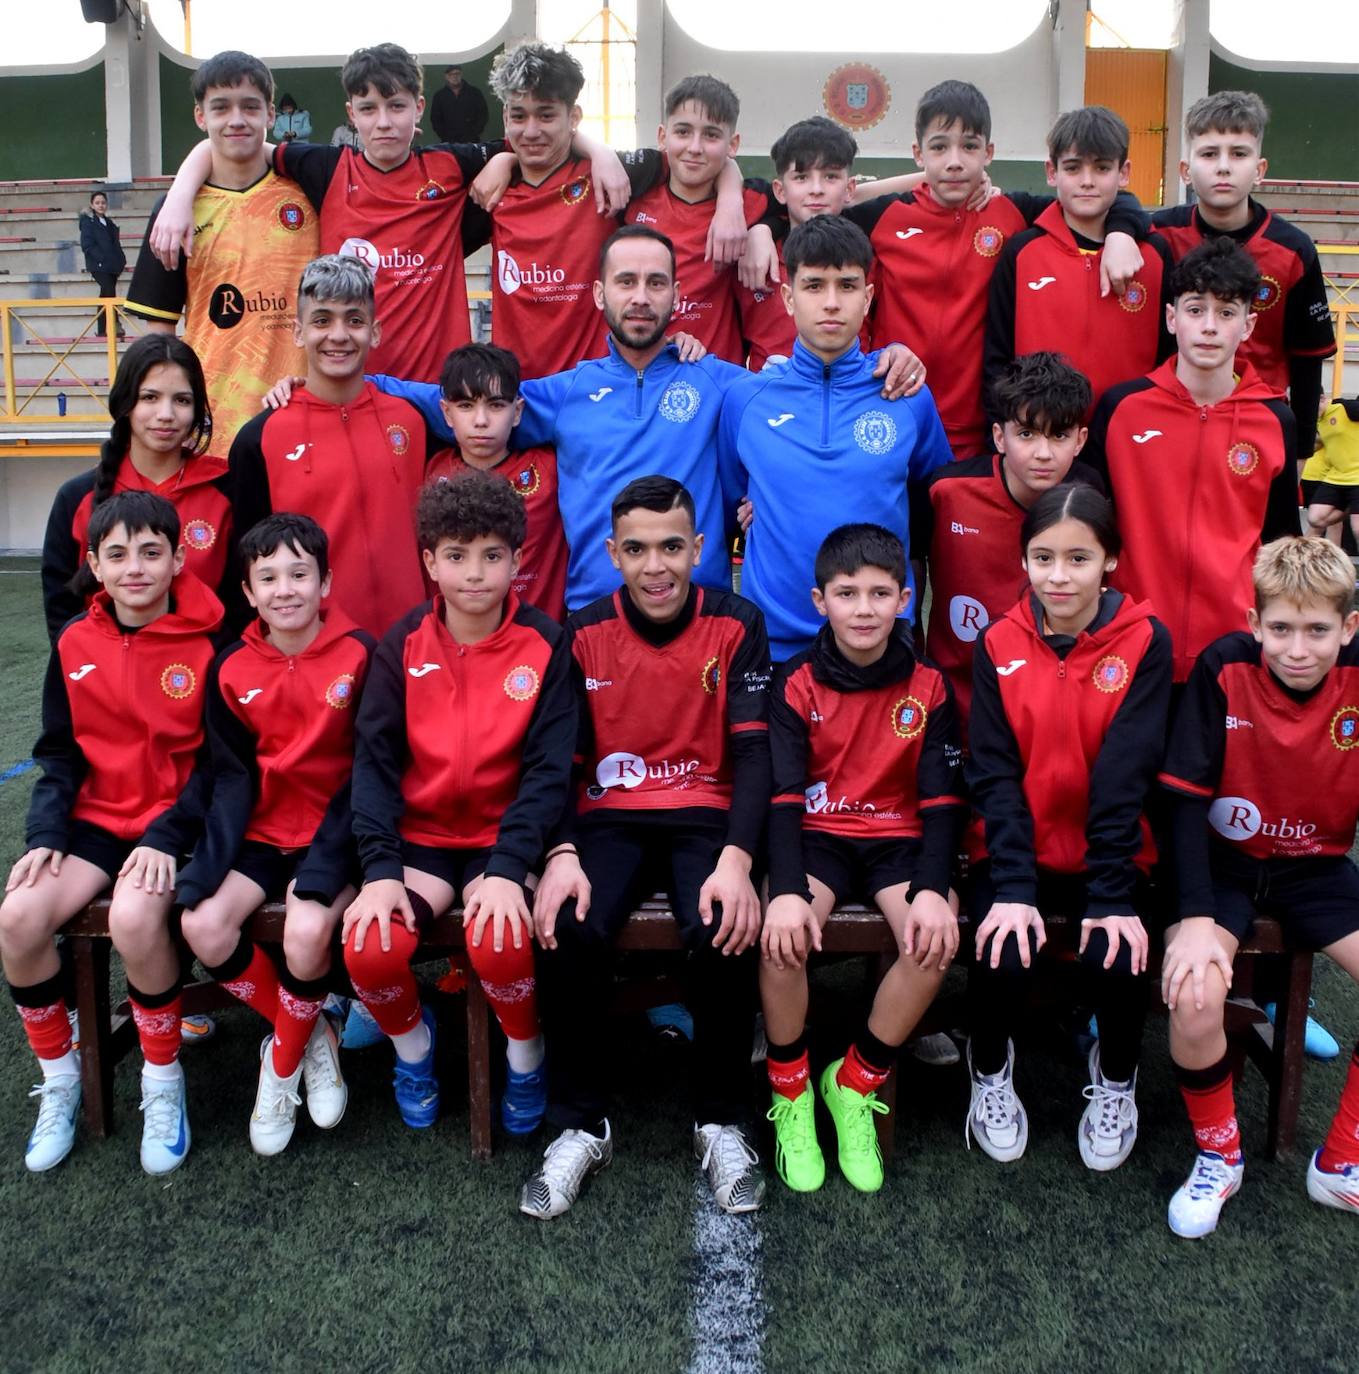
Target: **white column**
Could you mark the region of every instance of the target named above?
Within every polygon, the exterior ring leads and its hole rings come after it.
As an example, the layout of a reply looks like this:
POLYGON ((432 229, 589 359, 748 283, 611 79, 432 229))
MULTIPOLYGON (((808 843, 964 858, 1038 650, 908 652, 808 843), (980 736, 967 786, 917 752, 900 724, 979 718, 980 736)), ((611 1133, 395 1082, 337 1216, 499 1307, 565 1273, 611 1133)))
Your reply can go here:
POLYGON ((112 182, 129 181, 132 177, 158 174, 160 170, 160 113, 158 52, 149 23, 139 32, 134 17, 124 12, 115 23, 107 24, 104 58, 107 146, 107 179, 112 182))
POLYGON ((637 0, 636 55, 635 80, 637 138, 639 146, 650 147, 654 139, 654 129, 661 122, 660 115, 666 84, 664 65, 664 37, 666 20, 664 0, 637 0))
POLYGON ((1185 111, 1209 91, 1210 36, 1209 31, 1209 0, 1178 0, 1173 44, 1168 54, 1164 177, 1166 204, 1183 203, 1187 189, 1180 181, 1178 166, 1183 148, 1183 124, 1185 111))
POLYGON ((1083 0, 1060 0, 1057 17, 1053 27, 1053 63, 1056 77, 1053 88, 1055 99, 1053 116, 1085 105, 1085 43, 1086 5, 1083 0))

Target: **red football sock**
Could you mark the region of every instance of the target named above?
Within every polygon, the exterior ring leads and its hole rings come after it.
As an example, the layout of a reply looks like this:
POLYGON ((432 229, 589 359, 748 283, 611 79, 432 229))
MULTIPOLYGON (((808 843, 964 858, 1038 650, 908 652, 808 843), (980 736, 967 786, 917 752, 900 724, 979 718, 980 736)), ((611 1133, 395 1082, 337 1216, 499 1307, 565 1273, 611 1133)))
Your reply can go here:
POLYGON ((325 999, 325 990, 321 980, 309 983, 294 979, 281 980, 278 989, 277 1013, 275 1018, 272 1060, 275 1073, 284 1078, 290 1077, 299 1067, 325 999))
POLYGON ((857 1043, 850 1046, 836 1075, 836 1081, 839 1086, 851 1089, 865 1096, 878 1090, 890 1075, 890 1067, 883 1069, 868 1063, 862 1056, 857 1043))
POLYGON ((1318 1159, 1318 1168, 1336 1173, 1347 1165, 1359 1163, 1359 1044, 1356 1044, 1338 1107, 1318 1159))
POLYGON ((498 953, 494 950, 492 934, 488 927, 479 946, 468 945, 467 955, 503 1031, 508 1038, 519 1040, 533 1039, 540 1033, 532 946, 526 933, 523 947, 516 950, 507 931, 505 947, 498 953))
POLYGON ((391 949, 383 952, 376 923, 369 927, 363 949, 356 952, 352 939, 344 947, 345 965, 356 993, 385 1035, 394 1036, 413 1030, 420 1022, 422 1010, 417 982, 410 966, 419 944, 418 935, 408 931, 399 920, 393 920, 390 931, 391 949))
POLYGON ((1230 1165, 1242 1163, 1242 1144, 1235 1108, 1233 1081, 1225 1057, 1220 1065, 1201 1071, 1187 1071, 1176 1065, 1180 1088, 1191 1122, 1199 1150, 1219 1154, 1230 1165))
POLYGON ((209 973, 226 991, 261 1015, 264 1019, 272 1024, 276 1015, 279 985, 277 969, 273 961, 261 947, 243 936, 236 949, 224 964, 206 969, 209 973))
POLYGON ((10 986, 29 1044, 39 1059, 58 1059, 71 1051, 73 1044, 66 1002, 60 990, 62 977, 58 974, 40 983, 25 987, 10 986))
POLYGON ((177 1062, 180 1049, 180 1023, 182 1015, 182 999, 178 988, 167 994, 149 996, 138 992, 129 984, 129 1000, 144 1059, 149 1064, 167 1066, 177 1062))
POLYGON ((791 1100, 797 1099, 807 1088, 810 1076, 810 1065, 808 1052, 804 1049, 791 1061, 777 1061, 771 1052, 766 1062, 768 1076, 772 1091, 791 1100))

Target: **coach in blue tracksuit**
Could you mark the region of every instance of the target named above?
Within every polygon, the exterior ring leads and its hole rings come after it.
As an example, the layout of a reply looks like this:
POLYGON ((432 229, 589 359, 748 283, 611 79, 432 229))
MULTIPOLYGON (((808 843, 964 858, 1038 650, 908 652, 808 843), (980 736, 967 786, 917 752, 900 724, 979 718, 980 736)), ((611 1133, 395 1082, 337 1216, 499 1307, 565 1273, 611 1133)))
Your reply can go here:
POLYGON ((873 373, 881 355, 862 353, 857 340, 871 299, 872 248, 862 229, 840 217, 825 214, 795 227, 784 244, 784 293, 798 332, 789 363, 748 376, 727 391, 718 432, 720 478, 729 499, 749 494, 755 517, 748 535, 740 590, 764 612, 774 661, 783 661, 811 645, 821 623, 809 596, 816 552, 828 532, 846 522, 874 522, 898 534, 909 551, 909 491, 952 456, 929 389, 886 403, 873 373))
MULTIPOLYGON (((608 354, 565 371, 523 383, 524 413, 510 440, 517 449, 549 444, 557 448, 560 508, 568 547, 567 606, 573 611, 618 588, 621 580, 606 551, 612 498, 630 481, 649 474, 665 475, 682 483, 692 494, 704 547, 694 580, 712 587, 731 586, 726 528, 742 492, 721 484, 715 450, 725 394, 751 374, 712 356, 691 364, 680 361, 678 347, 665 338, 677 296, 673 248, 668 238, 647 226, 629 225, 617 230, 604 245, 594 299, 609 326, 608 354)), ((380 376, 371 379, 383 390, 404 397, 421 411, 432 434, 450 444, 454 438, 441 412, 438 386, 380 376)), ((895 346, 874 357, 887 387, 899 390, 913 382, 920 365, 906 349, 895 346)), ((872 380, 872 363, 863 366, 865 383, 881 401, 882 381, 872 380)))

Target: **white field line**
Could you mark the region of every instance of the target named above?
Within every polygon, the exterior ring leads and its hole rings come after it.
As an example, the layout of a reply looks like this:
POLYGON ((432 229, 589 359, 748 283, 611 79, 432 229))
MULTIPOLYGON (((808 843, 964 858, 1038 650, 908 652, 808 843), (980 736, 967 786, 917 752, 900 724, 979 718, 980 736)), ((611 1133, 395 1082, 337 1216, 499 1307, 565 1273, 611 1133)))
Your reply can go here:
POLYGON ((763 1370, 762 1351, 765 1323, 761 1237, 756 1220, 757 1214, 729 1215, 719 1210, 703 1172, 695 1174, 694 1256, 691 1277, 691 1323, 693 1330, 693 1351, 687 1374, 759 1374, 763 1370))

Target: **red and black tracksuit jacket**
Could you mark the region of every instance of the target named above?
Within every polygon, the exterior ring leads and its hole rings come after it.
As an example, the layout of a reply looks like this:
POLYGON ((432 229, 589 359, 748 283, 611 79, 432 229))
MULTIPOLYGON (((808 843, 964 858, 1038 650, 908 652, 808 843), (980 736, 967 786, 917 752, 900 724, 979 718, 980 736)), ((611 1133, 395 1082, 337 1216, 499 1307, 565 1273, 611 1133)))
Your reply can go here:
POLYGON ((1359 639, 1342 648, 1337 664, 1316 687, 1301 693, 1285 686, 1263 660, 1260 644, 1246 631, 1224 635, 1203 650, 1188 680, 1159 780, 1174 796, 1173 835, 1181 917, 1214 914, 1212 871, 1218 862, 1239 855, 1264 863, 1347 854, 1352 847, 1359 818, 1359 639))
POLYGON ((521 883, 542 857, 547 832, 562 814, 569 792, 572 752, 576 736, 576 704, 571 682, 570 653, 563 628, 509 594, 498 630, 477 644, 456 643, 446 627, 442 597, 415 607, 392 627, 375 651, 357 720, 352 795, 354 833, 366 881, 402 877, 402 841, 451 849, 493 849, 485 873, 521 883))
MULTIPOLYGON (((918 355, 928 368, 929 383, 955 459, 986 452, 989 446, 982 390, 983 346, 991 279, 1006 243, 1026 231, 1053 202, 1053 198, 1014 192, 994 197, 981 211, 942 205, 925 184, 910 192, 881 197, 847 208, 843 214, 869 234, 874 251, 875 294, 871 320, 871 347, 877 349, 899 341, 918 355)), ((1122 191, 1109 213, 1107 229, 1145 238, 1146 220, 1133 196, 1122 191)))
POLYGON ((1317 403, 1321 393, 1322 360, 1337 351, 1325 280, 1314 243, 1308 234, 1251 199, 1249 223, 1238 231, 1217 231, 1204 223, 1196 206, 1175 206, 1156 211, 1151 218, 1154 231, 1168 241, 1175 262, 1206 239, 1225 235, 1247 249, 1261 273, 1261 284, 1251 305, 1257 319, 1251 337, 1241 345, 1237 360, 1248 362, 1277 393, 1288 392, 1299 434, 1299 454, 1309 457, 1315 446, 1317 403))
MULTIPOLYGON (((1021 561, 1021 528, 1027 511, 1011 496, 1001 455, 993 454, 964 459, 934 470, 929 479, 922 499, 912 500, 910 549, 927 560, 932 599, 924 649, 931 660, 948 678, 958 709, 964 742, 971 697, 973 647, 982 629, 1007 611, 1029 588, 1021 561)), ((1073 464, 1066 480, 1104 488, 1100 477, 1079 461, 1073 464)))
POLYGON ((350 784, 354 750, 354 724, 374 642, 337 608, 324 613, 318 637, 298 655, 286 655, 274 647, 262 622, 254 621, 239 640, 223 649, 211 669, 207 689, 206 726, 210 750, 211 802, 204 833, 178 883, 179 900, 189 908, 216 892, 235 862, 246 839, 287 851, 308 849, 296 873, 296 891, 331 902, 348 881, 352 843, 350 784))
POLYGON ((1085 876, 1091 918, 1131 913, 1130 898, 1139 873, 1149 872, 1155 852, 1143 810, 1163 749, 1171 681, 1171 640, 1146 603, 1134 603, 1116 591, 1105 591, 1095 621, 1077 637, 1042 634, 1042 606, 1030 595, 985 631, 976 648, 967 778, 975 808, 983 819, 997 901, 1035 903, 1039 871, 1085 876))
MULTIPOLYGON (((519 571, 513 578, 512 589, 523 603, 537 607, 555 621, 563 622, 566 614, 565 598, 568 551, 558 501, 558 473, 556 451, 553 446, 538 446, 508 454, 489 471, 500 473, 524 503, 527 527, 519 571)), ((426 481, 444 481, 465 472, 476 471, 451 447, 431 455, 426 468, 426 481)))
POLYGON ((1174 643, 1176 682, 1184 682, 1197 655, 1209 642, 1245 623, 1246 610, 1253 604, 1252 562, 1262 542, 1299 532, 1294 420, 1288 405, 1245 364, 1233 394, 1211 407, 1196 403, 1178 379, 1172 359, 1151 374, 1114 388, 1099 404, 1082 459, 1100 474, 1116 507, 1124 548, 1110 581, 1134 598, 1147 601, 1169 629, 1174 643))
POLYGON ((309 515, 325 529, 330 541, 333 588, 329 604, 340 606, 356 624, 378 638, 414 603, 422 599, 426 590, 415 530, 415 506, 424 475, 427 435, 421 415, 403 399, 384 394, 368 382, 353 401, 340 406, 322 401, 306 388, 296 390, 287 408, 263 412, 243 425, 232 444, 230 459, 238 496, 238 517, 244 530, 272 512, 289 511, 309 515))
POLYGON ((770 747, 773 764, 773 796, 769 826, 769 896, 808 892, 801 836, 805 828, 861 841, 892 838, 921 839, 920 857, 911 887, 947 895, 951 864, 966 816, 961 753, 952 695, 942 672, 915 658, 904 635, 893 635, 881 659, 866 668, 851 664, 840 651, 827 625, 811 646, 779 667, 770 695, 770 747))
MULTIPOLYGON (((235 513, 233 488, 226 459, 203 455, 186 455, 178 473, 158 485, 143 477, 125 455, 115 479, 114 492, 146 491, 167 499, 179 514, 186 569, 214 591, 235 616, 243 604, 238 587, 239 578, 232 550, 235 539, 245 530, 235 513)), ((94 468, 65 482, 58 491, 50 513, 43 546, 41 574, 45 614, 50 641, 54 644, 62 627, 85 607, 68 585, 86 559, 88 523, 93 509, 94 468)))
POLYGON ((213 639, 224 615, 217 597, 190 573, 182 573, 172 582, 171 609, 151 623, 131 630, 121 626, 106 592, 98 593, 87 610, 65 625, 52 651, 43 690, 43 728, 33 755, 44 771, 32 794, 26 833, 28 848, 47 847, 66 853, 73 819, 93 824, 126 841, 138 841, 176 856, 189 849, 203 814, 206 797, 188 786, 204 739, 203 715, 208 673, 217 649, 213 639))
POLYGON ((1067 224, 1059 203, 1053 203, 1041 213, 1033 226, 1012 238, 1003 248, 992 275, 987 310, 983 381, 988 392, 1005 366, 1016 357, 1043 350, 1062 352, 1089 379, 1095 399, 1120 382, 1146 374, 1175 351, 1165 320, 1171 259, 1168 245, 1154 234, 1140 243, 1145 263, 1124 294, 1100 297, 1100 244, 1077 236, 1067 224))
MULTIPOLYGON (((727 842, 754 856, 762 841, 770 793, 768 726, 769 648, 762 615, 753 604, 734 594, 693 585, 679 617, 661 626, 638 612, 625 588, 592 602, 567 620, 580 710, 580 735, 576 752, 581 784, 574 809, 579 817, 611 817, 623 822, 662 816, 668 823, 683 824, 704 813, 721 812, 727 817, 727 842)), ((569 813, 563 829, 572 829, 569 813)))

